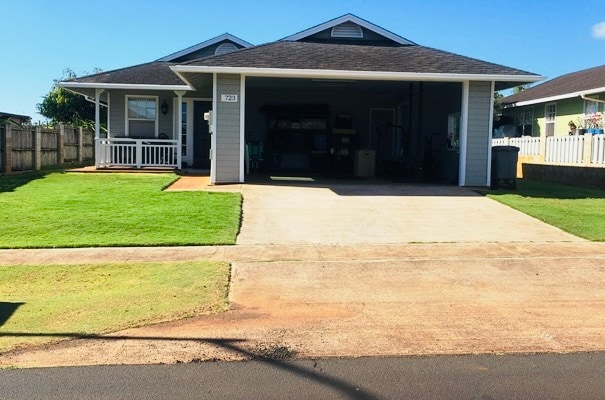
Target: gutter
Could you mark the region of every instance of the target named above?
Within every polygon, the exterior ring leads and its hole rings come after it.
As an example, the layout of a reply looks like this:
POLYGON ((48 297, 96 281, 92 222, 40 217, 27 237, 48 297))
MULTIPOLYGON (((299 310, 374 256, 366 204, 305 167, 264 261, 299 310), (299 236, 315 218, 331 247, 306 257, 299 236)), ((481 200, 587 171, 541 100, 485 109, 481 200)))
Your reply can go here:
POLYGON ((65 88, 76 88, 99 89, 117 89, 140 90, 163 90, 167 91, 182 90, 188 91, 195 90, 194 88, 188 85, 170 85, 148 84, 130 84, 108 83, 72 82, 60 82, 57 86, 65 88))
POLYGON ((601 93, 605 92, 605 87, 598 88, 570 93, 554 96, 536 99, 511 103, 502 103, 511 105, 508 107, 517 107, 542 103, 549 102, 566 99, 577 97, 585 98, 592 101, 603 102, 603 100, 584 97, 592 94, 601 93))
POLYGON ((180 73, 210 73, 239 74, 247 76, 260 77, 318 78, 323 79, 343 79, 387 80, 440 81, 458 81, 462 82, 470 80, 477 81, 525 82, 534 82, 545 79, 541 76, 531 75, 478 74, 430 73, 398 72, 371 71, 331 70, 280 68, 233 67, 232 67, 177 65, 169 68, 180 76, 180 73))

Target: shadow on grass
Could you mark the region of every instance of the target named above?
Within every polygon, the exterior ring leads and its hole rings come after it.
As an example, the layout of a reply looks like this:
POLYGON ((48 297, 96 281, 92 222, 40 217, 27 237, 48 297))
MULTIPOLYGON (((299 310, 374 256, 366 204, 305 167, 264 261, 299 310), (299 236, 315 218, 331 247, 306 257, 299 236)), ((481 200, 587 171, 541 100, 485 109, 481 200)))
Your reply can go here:
POLYGON ((495 196, 512 194, 528 198, 558 199, 562 200, 585 199, 605 199, 605 189, 600 189, 590 188, 552 183, 539 181, 535 181, 523 179, 517 179, 517 189, 504 188, 492 190, 488 189, 477 189, 478 192, 484 195, 490 195, 495 196))
POLYGON ((0 176, 0 193, 8 192, 12 192, 18 188, 22 186, 26 185, 32 181, 43 178, 48 174, 52 172, 58 172, 56 171, 28 171, 26 172, 16 173, 12 175, 4 175, 0 176))
POLYGON ((9 302, 0 302, 0 326, 7 322, 9 318, 13 315, 18 308, 25 303, 19 302, 15 303, 9 302))
MULTIPOLYGON (((378 396, 366 390, 351 382, 322 373, 312 368, 307 368, 287 361, 295 353, 282 346, 262 346, 255 349, 248 349, 242 345, 248 341, 246 339, 228 338, 214 338, 184 337, 114 336, 106 336, 71 333, 32 333, 10 332, 0 332, 0 336, 21 337, 48 337, 112 341, 122 340, 135 341, 191 341, 211 344, 247 358, 249 360, 258 360, 307 380, 329 387, 343 394, 346 398, 355 399, 378 399, 378 396)), ((195 359, 189 362, 200 362, 204 360, 195 359)))

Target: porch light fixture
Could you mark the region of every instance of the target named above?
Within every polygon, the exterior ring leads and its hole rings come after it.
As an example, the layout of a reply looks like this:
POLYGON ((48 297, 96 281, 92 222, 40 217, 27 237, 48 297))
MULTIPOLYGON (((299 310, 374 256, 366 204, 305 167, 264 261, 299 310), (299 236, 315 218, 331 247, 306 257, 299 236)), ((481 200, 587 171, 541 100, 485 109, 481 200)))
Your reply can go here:
POLYGON ((164 100, 160 107, 161 111, 163 115, 166 115, 168 111, 168 105, 166 101, 167 100, 164 100))

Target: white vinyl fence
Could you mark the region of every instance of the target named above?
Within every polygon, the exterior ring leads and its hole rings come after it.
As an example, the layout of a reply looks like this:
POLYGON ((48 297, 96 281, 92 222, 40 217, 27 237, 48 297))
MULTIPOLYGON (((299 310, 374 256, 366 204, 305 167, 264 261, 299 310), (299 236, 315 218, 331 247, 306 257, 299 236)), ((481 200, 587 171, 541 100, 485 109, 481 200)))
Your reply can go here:
MULTIPOLYGON (((554 136, 546 138, 544 162, 556 164, 579 164, 597 166, 605 166, 605 135, 599 135, 554 136)), ((519 155, 540 156, 540 144, 541 138, 524 136, 516 138, 502 138, 492 139, 492 146, 515 146, 519 148, 519 155)))
POLYGON ((492 146, 514 146, 520 148, 519 155, 540 155, 540 138, 538 137, 522 136, 524 137, 510 138, 502 138, 492 139, 492 146))
POLYGON ((584 141, 587 136, 581 135, 576 136, 556 136, 548 137, 546 143, 546 154, 545 161, 549 163, 582 164, 583 163, 584 157, 584 141))

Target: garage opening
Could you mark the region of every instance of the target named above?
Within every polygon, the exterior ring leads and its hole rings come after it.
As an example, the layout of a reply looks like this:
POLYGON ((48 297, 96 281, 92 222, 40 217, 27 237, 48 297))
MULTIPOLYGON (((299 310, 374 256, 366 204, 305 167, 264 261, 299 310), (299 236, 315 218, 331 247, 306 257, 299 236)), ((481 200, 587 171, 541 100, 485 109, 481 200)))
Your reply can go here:
POLYGON ((452 119, 461 109, 461 84, 446 82, 415 82, 318 79, 270 78, 247 77, 246 82, 246 173, 300 174, 328 177, 382 177, 400 181, 422 181, 458 183, 458 161, 459 153, 456 126, 452 119))

